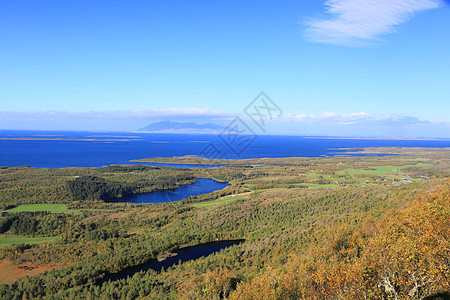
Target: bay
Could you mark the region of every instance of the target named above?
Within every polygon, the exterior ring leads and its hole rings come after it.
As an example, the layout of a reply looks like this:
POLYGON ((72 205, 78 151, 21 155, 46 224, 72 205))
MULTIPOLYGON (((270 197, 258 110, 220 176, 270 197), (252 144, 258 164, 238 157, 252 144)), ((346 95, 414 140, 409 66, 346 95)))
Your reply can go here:
MULTIPOLYGON (((129 132, 78 132, 56 131, 22 131, 2 130, 0 134, 0 166, 28 166, 42 168, 84 167, 98 167, 114 164, 131 164, 130 160, 154 157, 166 157, 190 155, 197 155, 205 157, 204 150, 211 143, 230 159, 245 158, 280 157, 310 157, 333 156, 346 154, 346 150, 341 148, 388 147, 450 147, 450 140, 410 140, 388 139, 363 139, 292 136, 258 135, 246 149, 237 149, 232 147, 222 139, 215 135, 183 134, 152 134, 129 132)), ((188 167, 184 165, 172 165, 178 167, 188 167)), ((351 156, 358 156, 363 154, 351 154, 351 156)))

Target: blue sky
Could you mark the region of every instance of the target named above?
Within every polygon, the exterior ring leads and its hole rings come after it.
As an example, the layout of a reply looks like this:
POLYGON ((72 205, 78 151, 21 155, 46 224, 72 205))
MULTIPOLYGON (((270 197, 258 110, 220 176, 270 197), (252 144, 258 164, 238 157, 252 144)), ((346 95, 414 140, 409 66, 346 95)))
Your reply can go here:
POLYGON ((15 129, 134 130, 152 122, 166 119, 226 123, 245 108, 260 91, 264 91, 283 109, 284 115, 274 122, 269 133, 377 135, 450 137, 448 113, 450 109, 450 6, 441 0, 396 0, 272 1, 213 1, 0 1, 0 129, 15 129))

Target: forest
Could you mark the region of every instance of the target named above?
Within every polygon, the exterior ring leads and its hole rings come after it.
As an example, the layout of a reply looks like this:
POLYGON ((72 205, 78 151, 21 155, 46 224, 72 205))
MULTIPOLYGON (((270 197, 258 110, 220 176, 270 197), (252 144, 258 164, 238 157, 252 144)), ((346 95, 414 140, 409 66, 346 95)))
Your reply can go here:
POLYGON ((250 299, 425 299, 434 295, 448 297, 450 289, 450 152, 430 149, 375 149, 380 153, 397 155, 341 157, 266 159, 236 162, 212 168, 180 168, 127 165, 89 168, 40 169, 25 167, 0 167, 0 271, 14 274, 0 284, 0 299, 250 299), (125 279, 103 280, 110 275, 157 259, 162 260, 183 247, 209 242, 243 239, 245 241, 215 253, 158 271, 151 270, 139 272, 125 279), (126 203, 119 200, 130 195, 170 189, 194 182, 196 178, 209 178, 230 183, 228 187, 211 193, 167 203, 126 203), (28 276, 23 266, 34 270, 46 269, 28 276))

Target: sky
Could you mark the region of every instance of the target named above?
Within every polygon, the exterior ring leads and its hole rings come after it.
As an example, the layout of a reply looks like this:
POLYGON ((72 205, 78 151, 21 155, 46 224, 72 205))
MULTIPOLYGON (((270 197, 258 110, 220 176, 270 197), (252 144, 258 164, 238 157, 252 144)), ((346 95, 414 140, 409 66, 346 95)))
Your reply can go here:
POLYGON ((370 0, 224 1, 40 1, 0 1, 0 129, 73 130, 134 130, 161 120, 207 122, 226 124, 236 116, 246 117, 242 110, 263 90, 284 113, 269 123, 266 133, 272 134, 431 137, 450 137, 450 81, 450 4, 443 0, 370 0))

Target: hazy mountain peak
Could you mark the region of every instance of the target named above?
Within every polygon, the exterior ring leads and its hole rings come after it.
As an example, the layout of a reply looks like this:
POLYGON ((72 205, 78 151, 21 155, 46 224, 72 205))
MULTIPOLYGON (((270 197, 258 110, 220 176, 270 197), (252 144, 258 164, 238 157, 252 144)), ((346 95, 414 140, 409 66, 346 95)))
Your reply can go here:
POLYGON ((138 130, 142 132, 157 133, 192 133, 215 134, 219 133, 225 128, 223 125, 215 124, 210 123, 200 124, 193 122, 180 122, 162 121, 160 122, 152 123, 138 130))

